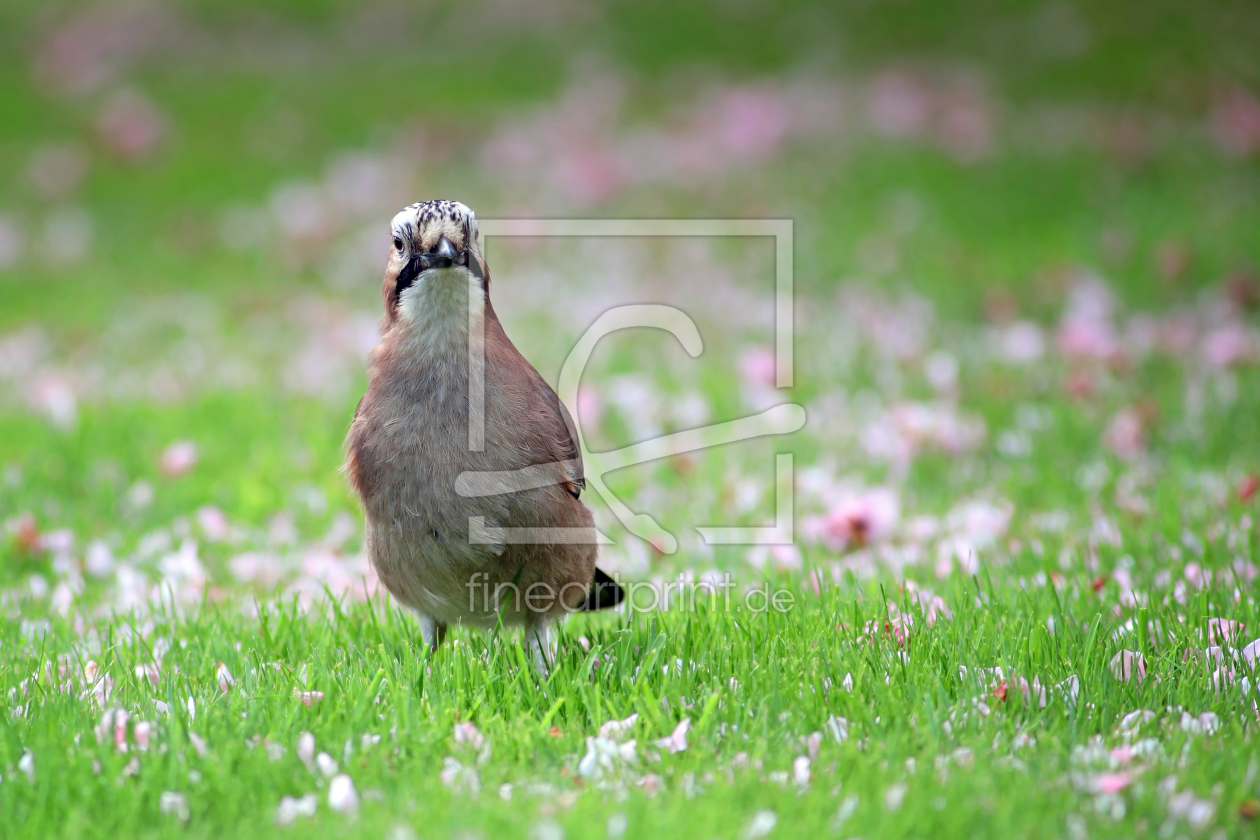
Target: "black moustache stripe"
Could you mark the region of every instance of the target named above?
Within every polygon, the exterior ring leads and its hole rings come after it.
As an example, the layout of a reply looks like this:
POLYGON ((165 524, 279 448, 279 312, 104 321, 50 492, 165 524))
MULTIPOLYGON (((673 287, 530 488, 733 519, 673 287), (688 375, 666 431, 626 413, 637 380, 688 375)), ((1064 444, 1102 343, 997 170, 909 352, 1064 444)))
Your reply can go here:
POLYGON ((425 269, 423 254, 412 257, 399 274, 394 291, 392 304, 396 308, 404 291, 412 286, 418 277, 425 269))

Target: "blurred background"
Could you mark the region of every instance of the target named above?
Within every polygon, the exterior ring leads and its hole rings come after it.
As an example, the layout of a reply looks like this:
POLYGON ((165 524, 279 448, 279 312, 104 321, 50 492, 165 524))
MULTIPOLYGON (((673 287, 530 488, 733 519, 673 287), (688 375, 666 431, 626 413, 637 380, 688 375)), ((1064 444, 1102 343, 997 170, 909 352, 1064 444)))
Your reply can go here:
POLYGON ((773 388, 773 243, 769 240, 502 240, 489 243, 496 307, 515 342, 552 383, 575 340, 610 305, 652 301, 683 307, 700 325, 706 352, 694 361, 664 335, 622 335, 604 342, 587 372, 578 412, 593 448, 604 449, 796 400, 811 416, 802 433, 640 466, 609 477, 620 498, 676 531, 684 547, 671 557, 625 536, 602 509, 611 566, 639 578, 725 569, 941 578, 979 563, 1124 567, 1123 541, 1179 551, 1184 520, 1250 501, 1257 450, 1254 309, 1260 301, 1260 9, 1248 2, 762 2, 756 0, 590 3, 548 0, 415 4, 388 2, 4 2, 0 7, 0 470, 0 577, 8 600, 136 606, 166 586, 195 603, 204 590, 350 591, 369 574, 359 552, 362 519, 336 468, 376 334, 389 217, 407 203, 435 197, 463 200, 483 218, 792 218, 798 322, 796 389, 773 388), (693 525, 766 524, 773 518, 773 452, 796 452, 799 546, 761 552, 705 547, 693 525))

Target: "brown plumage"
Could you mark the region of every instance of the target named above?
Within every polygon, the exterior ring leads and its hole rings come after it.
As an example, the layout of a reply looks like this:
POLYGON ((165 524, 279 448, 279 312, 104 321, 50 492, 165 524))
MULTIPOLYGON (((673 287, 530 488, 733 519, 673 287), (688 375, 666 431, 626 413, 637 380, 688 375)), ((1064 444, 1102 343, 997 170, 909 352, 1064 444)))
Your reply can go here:
POLYGON ((347 436, 347 473, 365 508, 367 553, 383 584, 397 600, 419 613, 426 643, 439 644, 451 622, 489 629, 501 618, 506 625, 523 625, 536 662, 545 669, 549 646, 548 625, 568 610, 601 608, 621 601, 621 590, 602 573, 595 588, 596 537, 591 514, 578 498, 584 486, 581 456, 571 418, 559 398, 508 339, 489 300, 490 273, 482 255, 474 213, 459 202, 431 201, 409 206, 392 220, 393 245, 382 288, 385 309, 381 341, 371 355, 369 384, 347 436), (484 347, 484 422, 480 452, 470 445, 470 360, 484 347), (571 529, 530 535, 528 543, 469 526, 478 516, 485 529, 571 529))

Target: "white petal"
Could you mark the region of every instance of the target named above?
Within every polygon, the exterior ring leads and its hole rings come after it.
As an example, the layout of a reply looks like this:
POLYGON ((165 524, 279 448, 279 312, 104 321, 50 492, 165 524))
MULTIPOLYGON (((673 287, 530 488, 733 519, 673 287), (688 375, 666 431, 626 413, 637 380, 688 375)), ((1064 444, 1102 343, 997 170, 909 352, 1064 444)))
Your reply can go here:
POLYGON ((334 777, 329 784, 328 799, 329 806, 334 810, 340 813, 356 813, 359 808, 359 797, 351 777, 345 774, 341 774, 334 777))

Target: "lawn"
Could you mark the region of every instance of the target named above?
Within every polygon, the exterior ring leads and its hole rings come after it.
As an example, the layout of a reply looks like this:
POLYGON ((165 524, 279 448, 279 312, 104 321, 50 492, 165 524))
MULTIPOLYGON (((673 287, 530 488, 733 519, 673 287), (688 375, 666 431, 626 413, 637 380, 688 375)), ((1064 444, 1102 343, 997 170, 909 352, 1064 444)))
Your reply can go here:
POLYGON ((1247 837, 1258 833, 1260 782, 1256 508, 1260 476, 1260 61, 1260 16, 1246 4, 935 4, 610 4, 369 5, 268 3, 6 4, 0 13, 0 821, 5 837, 187 836, 584 837, 1247 837), (617 305, 655 302, 686 312, 705 344, 696 358, 660 330, 625 331, 600 341, 583 375, 575 412, 595 454, 793 402, 808 416, 803 430, 680 454, 608 473, 609 492, 677 538, 677 551, 633 537, 598 492, 585 494, 607 536, 600 565, 634 587, 636 608, 568 620, 551 674, 539 675, 515 635, 459 629, 430 657, 416 623, 379 589, 362 549, 363 517, 338 467, 376 334, 388 220, 404 204, 427 197, 459 198, 485 219, 792 219, 794 387, 774 382, 774 241, 767 237, 491 238, 494 305, 515 343, 553 385, 569 352, 599 315, 617 305), (709 545, 696 528, 770 525, 777 513, 775 455, 792 454, 792 545, 709 545))

